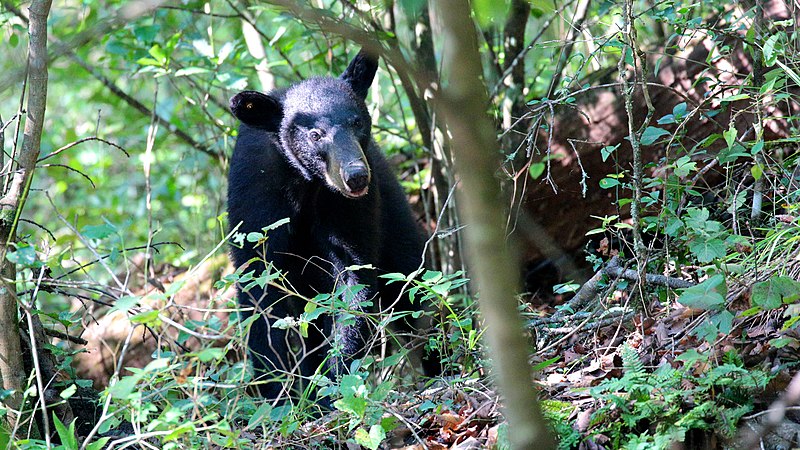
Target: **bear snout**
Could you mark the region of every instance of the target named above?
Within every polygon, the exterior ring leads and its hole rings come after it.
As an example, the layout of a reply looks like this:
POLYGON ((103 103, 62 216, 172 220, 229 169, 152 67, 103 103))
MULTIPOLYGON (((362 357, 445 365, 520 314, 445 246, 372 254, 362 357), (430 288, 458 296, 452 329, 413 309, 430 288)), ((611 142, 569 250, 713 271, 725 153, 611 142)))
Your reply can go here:
POLYGON ((370 171, 366 164, 362 161, 355 161, 341 168, 341 176, 349 192, 347 193, 352 197, 360 197, 366 194, 370 180, 370 171))

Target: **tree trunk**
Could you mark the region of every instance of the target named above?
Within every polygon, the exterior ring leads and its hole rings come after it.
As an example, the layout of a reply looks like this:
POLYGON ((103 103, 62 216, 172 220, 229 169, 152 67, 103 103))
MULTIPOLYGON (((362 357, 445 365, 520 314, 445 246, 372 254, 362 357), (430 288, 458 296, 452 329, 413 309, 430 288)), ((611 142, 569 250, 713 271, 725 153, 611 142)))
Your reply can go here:
POLYGON ((466 257, 480 293, 479 306, 485 321, 485 334, 492 359, 492 368, 497 385, 504 399, 504 411, 509 424, 509 436, 514 449, 553 449, 532 383, 533 373, 528 361, 529 347, 523 333, 522 320, 518 313, 516 295, 519 285, 519 266, 506 243, 503 204, 499 184, 494 175, 500 166, 500 154, 494 128, 487 114, 488 94, 482 80, 483 75, 475 27, 470 17, 470 3, 465 0, 442 0, 430 3, 436 10, 435 16, 443 44, 443 72, 448 78, 442 83, 443 91, 438 105, 451 133, 457 172, 463 185, 459 203, 466 226, 466 257))
MULTIPOLYGON (((34 0, 30 7, 28 61, 26 118, 21 152, 14 155, 12 178, 7 190, 0 201, 0 272, 3 284, 0 288, 0 371, 4 389, 16 391, 7 401, 7 405, 14 411, 19 411, 25 379, 18 323, 18 307, 15 289, 15 266, 4 257, 15 240, 15 233, 20 213, 23 207, 39 153, 46 104, 48 76, 47 67, 47 20, 52 0, 34 0)), ((19 418, 14 414, 10 414, 7 419, 13 422, 19 418)))

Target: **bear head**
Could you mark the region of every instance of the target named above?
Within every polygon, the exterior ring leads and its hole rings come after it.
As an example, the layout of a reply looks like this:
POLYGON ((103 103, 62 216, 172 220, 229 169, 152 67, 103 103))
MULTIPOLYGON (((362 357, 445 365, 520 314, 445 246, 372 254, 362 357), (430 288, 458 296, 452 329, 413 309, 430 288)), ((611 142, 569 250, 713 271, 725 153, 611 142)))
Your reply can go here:
POLYGON ((307 180, 320 180, 332 190, 350 198, 358 198, 367 194, 371 178, 370 166, 364 151, 371 143, 371 120, 364 100, 378 68, 377 60, 361 51, 353 60, 339 78, 312 78, 301 82, 280 93, 265 94, 255 91, 244 91, 231 98, 230 106, 232 113, 244 124, 279 134, 282 152, 290 164, 307 180))

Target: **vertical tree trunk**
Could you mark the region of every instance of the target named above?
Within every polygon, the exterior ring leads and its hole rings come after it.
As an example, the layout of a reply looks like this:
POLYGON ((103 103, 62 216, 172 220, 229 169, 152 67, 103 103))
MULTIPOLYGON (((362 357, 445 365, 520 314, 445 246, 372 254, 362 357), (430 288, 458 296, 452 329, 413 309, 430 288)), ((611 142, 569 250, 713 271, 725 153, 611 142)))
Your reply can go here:
MULTIPOLYGON (((29 9, 29 32, 26 117, 22 149, 15 157, 13 175, 8 189, 0 200, 0 274, 2 278, 0 289, 0 376, 2 376, 3 388, 16 391, 8 401, 8 406, 15 410, 19 410, 25 377, 18 325, 18 308, 15 290, 15 266, 4 257, 15 240, 15 232, 18 219, 26 198, 30 182, 39 154, 46 102, 48 77, 47 66, 47 20, 52 0, 34 0, 29 9)), ((17 417, 9 417, 10 421, 17 417)))
POLYGON ((504 399, 504 411, 509 424, 509 436, 514 449, 549 449, 553 447, 532 385, 533 373, 528 361, 529 347, 525 338, 515 296, 519 286, 519 265, 506 244, 504 214, 499 183, 494 176, 500 165, 500 154, 494 128, 486 112, 489 105, 487 91, 482 79, 483 75, 475 27, 470 17, 471 6, 467 0, 441 0, 429 3, 436 11, 435 16, 444 46, 442 70, 445 77, 442 95, 438 103, 451 133, 457 172, 463 184, 459 203, 466 226, 466 254, 470 269, 480 291, 479 306, 485 321, 485 334, 492 359, 492 370, 499 389, 504 399))

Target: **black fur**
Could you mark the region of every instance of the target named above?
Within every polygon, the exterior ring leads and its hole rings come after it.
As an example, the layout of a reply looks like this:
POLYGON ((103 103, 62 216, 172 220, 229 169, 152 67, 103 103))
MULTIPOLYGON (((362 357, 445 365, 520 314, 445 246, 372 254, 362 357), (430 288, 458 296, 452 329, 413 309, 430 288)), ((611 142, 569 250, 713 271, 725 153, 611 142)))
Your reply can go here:
MULTIPOLYGON (((269 95, 245 90, 231 99, 231 111, 242 122, 231 162, 229 178, 228 207, 230 225, 245 233, 260 232, 264 227, 288 216, 290 223, 269 232, 266 246, 255 248, 249 241, 230 250, 236 268, 248 264, 258 277, 265 269, 264 260, 285 273, 288 281, 302 296, 313 297, 318 293, 333 293, 339 286, 367 285, 348 301, 356 310, 360 302, 371 301, 382 309, 398 299, 400 283, 385 285, 376 275, 386 272, 411 273, 419 267, 424 244, 403 192, 392 171, 371 137, 371 122, 364 100, 377 68, 377 61, 360 52, 340 78, 312 78, 269 95), (377 269, 346 270, 348 266, 371 264, 377 269)), ((270 399, 279 397, 283 390, 302 389, 303 383, 277 381, 292 373, 310 377, 319 369, 335 376, 345 371, 351 359, 361 356, 370 332, 364 317, 343 321, 342 317, 321 316, 309 329, 309 336, 301 341, 291 332, 270 326, 278 319, 300 316, 307 302, 268 285, 264 290, 257 286, 245 292, 240 288, 239 299, 242 306, 254 306, 259 316, 250 329, 249 346, 257 377, 271 380, 261 385, 261 394, 270 399), (332 344, 339 346, 342 357, 329 359, 328 351, 332 344), (292 347, 304 345, 305 349, 298 355, 292 347)), ((395 309, 404 310, 419 309, 404 294, 395 309)), ((435 372, 435 363, 426 364, 426 372, 435 372)))

